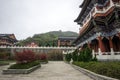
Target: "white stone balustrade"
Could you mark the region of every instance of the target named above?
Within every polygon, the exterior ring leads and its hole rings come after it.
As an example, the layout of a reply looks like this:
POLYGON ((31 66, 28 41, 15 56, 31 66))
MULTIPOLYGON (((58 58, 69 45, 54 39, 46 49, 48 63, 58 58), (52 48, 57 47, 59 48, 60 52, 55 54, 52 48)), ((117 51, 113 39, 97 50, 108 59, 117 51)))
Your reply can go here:
POLYGON ((98 60, 101 61, 112 61, 110 60, 116 61, 120 61, 120 52, 101 52, 101 54, 95 53, 98 60))
POLYGON ((43 46, 39 47, 34 47, 22 46, 0 46, 0 48, 13 48, 18 49, 16 48, 23 49, 27 48, 30 49, 76 49, 76 47, 51 47, 53 46, 47 47, 43 46))

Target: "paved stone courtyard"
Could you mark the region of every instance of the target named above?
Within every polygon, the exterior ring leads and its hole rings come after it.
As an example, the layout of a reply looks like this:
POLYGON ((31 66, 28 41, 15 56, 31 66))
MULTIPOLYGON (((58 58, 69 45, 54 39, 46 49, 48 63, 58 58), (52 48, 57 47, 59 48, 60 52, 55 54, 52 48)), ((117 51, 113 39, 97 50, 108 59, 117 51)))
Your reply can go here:
POLYGON ((57 62, 53 61, 51 61, 47 64, 42 64, 42 67, 29 74, 14 74, 10 75, 12 74, 3 75, 2 73, 2 69, 4 69, 8 67, 9 66, 0 66, 0 80, 94 80, 92 79, 87 76, 76 70, 68 64, 67 64, 62 61, 55 61, 57 62))

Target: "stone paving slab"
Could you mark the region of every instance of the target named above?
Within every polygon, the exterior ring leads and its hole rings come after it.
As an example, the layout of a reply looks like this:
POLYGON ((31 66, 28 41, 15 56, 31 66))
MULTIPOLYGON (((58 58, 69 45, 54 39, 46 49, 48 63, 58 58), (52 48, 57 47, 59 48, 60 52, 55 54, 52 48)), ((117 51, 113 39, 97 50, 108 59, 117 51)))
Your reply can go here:
POLYGON ((52 61, 47 64, 43 64, 42 67, 29 74, 10 74, 4 75, 2 74, 2 70, 7 68, 9 66, 1 66, 0 69, 0 80, 94 80, 92 79, 91 78, 76 70, 68 64, 67 64, 62 61, 52 61))

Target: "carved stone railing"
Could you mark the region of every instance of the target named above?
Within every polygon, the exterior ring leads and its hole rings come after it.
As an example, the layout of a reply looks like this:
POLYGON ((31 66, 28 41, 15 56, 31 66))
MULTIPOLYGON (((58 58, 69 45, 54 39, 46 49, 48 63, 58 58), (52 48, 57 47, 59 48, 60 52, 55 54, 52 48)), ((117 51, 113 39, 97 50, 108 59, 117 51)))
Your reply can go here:
POLYGON ((5 41, 2 42, 1 40, 0 44, 6 44, 11 45, 13 44, 5 41))
POLYGON ((114 52, 115 55, 120 55, 120 52, 114 52))
POLYGON ((94 54, 98 54, 96 56, 99 62, 100 61, 120 61, 120 52, 104 52, 100 53, 99 54, 97 53, 94 54))
POLYGON ((102 53, 95 52, 96 55, 120 55, 120 52, 100 52, 102 53))
POLYGON ((101 55, 111 55, 113 53, 109 52, 101 52, 101 55))
POLYGON ((8 48, 12 49, 10 48, 14 49, 12 48, 19 49, 26 49, 24 48, 31 49, 76 49, 76 47, 51 47, 53 46, 49 47, 42 46, 40 47, 35 47, 23 46, 0 46, 0 48, 8 48))

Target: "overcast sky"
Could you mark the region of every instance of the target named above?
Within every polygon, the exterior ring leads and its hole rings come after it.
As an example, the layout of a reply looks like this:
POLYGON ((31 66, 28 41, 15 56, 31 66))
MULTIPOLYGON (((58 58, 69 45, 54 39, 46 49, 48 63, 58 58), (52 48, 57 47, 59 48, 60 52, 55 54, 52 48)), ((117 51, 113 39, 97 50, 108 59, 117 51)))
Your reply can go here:
POLYGON ((48 32, 51 31, 56 31, 60 30, 65 31, 73 31, 78 33, 79 31, 79 25, 73 21, 79 16, 80 10, 79 6, 82 2, 84 0, 0 0, 0 33, 14 33, 15 35, 18 40, 28 38, 26 37, 33 36, 35 34, 48 32))

